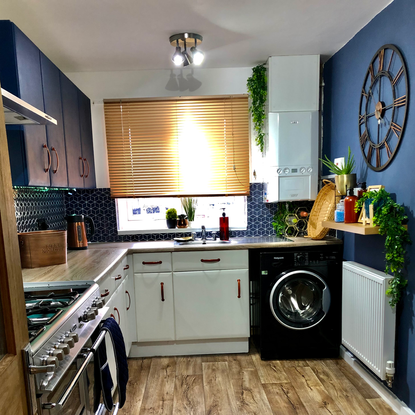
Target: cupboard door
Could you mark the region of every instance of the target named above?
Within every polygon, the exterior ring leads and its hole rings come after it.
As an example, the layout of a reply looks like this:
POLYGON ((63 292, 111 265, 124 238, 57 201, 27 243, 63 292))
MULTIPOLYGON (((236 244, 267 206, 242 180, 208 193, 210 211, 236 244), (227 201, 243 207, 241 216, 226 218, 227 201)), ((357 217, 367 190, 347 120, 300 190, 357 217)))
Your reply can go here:
MULTIPOLYGON (((107 360, 110 370, 112 379, 114 386, 112 393, 114 393, 117 385, 116 368, 116 364, 115 355, 111 340, 109 335, 106 335, 105 340, 106 346, 107 360)), ((104 318, 106 318, 104 319, 110 318, 113 313, 114 301, 115 300, 116 300, 115 295, 111 298, 111 299, 106 306, 110 307, 109 308, 104 318)))
POLYGON ((78 105, 78 89, 64 74, 60 73, 61 92, 62 96, 63 119, 67 160, 68 184, 69 187, 80 188, 84 188, 85 163, 82 156, 82 150, 80 132, 79 114, 78 105))
POLYGON ((235 270, 200 271, 180 272, 173 272, 175 306, 176 340, 218 339, 223 338, 244 338, 249 337, 249 296, 248 273, 247 269, 235 270))
MULTIPOLYGON (((36 45, 15 26, 14 27, 16 54, 17 72, 19 87, 19 97, 39 110, 44 111, 44 106, 41 69, 40 60, 40 52, 36 45)), ((46 130, 45 126, 31 125, 23 126, 26 157, 27 179, 27 184, 33 186, 50 186, 50 181, 49 171, 50 169, 50 154, 47 145, 46 130)))
POLYGON ((135 289, 136 305, 137 327, 137 338, 139 342, 162 341, 169 341, 175 339, 173 299, 173 294, 172 273, 144 273, 142 274, 135 274, 135 289))
POLYGON ((92 131, 91 110, 91 106, 89 98, 78 89, 79 107, 79 114, 82 149, 83 160, 85 164, 86 171, 84 177, 84 188, 96 188, 95 173, 93 143, 92 131))
POLYGON ((128 266, 129 264, 128 274, 126 277, 126 285, 125 289, 126 305, 126 318, 128 323, 129 343, 128 352, 130 351, 132 342, 137 342, 137 334, 136 311, 135 294, 134 281, 134 277, 132 271, 132 256, 128 256, 128 266))
POLYGON ((40 53, 41 60, 42 78, 44 98, 45 112, 57 120, 57 125, 50 125, 46 126, 46 131, 48 144, 52 159, 50 173, 51 186, 56 187, 68 187, 68 182, 66 160, 66 153, 64 135, 62 107, 62 101, 60 85, 60 70, 42 53, 40 53))

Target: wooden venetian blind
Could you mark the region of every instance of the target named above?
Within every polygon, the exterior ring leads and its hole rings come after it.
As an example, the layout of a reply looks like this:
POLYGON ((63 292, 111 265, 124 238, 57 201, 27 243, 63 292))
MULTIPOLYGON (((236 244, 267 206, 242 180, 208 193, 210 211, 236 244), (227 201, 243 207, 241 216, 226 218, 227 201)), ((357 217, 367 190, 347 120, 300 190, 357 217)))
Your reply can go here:
POLYGON ((111 193, 113 198, 140 197, 223 195, 249 195, 249 123, 248 100, 246 96, 221 98, 138 101, 110 101, 104 103, 111 193))

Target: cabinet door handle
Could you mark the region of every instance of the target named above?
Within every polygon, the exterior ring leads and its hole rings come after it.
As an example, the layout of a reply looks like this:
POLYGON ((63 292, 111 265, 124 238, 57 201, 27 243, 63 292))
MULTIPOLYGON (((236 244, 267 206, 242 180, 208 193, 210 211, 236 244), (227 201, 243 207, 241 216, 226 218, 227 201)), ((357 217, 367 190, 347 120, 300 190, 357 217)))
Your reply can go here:
POLYGON ((44 169, 45 173, 48 173, 50 169, 51 165, 51 154, 49 150, 49 149, 46 144, 43 144, 43 148, 47 151, 48 161, 48 166, 45 168, 44 169))
POLYGON ((86 161, 87 169, 87 175, 86 173, 85 178, 88 178, 90 172, 90 168, 89 163, 87 159, 88 158, 84 158, 85 163, 86 161))
POLYGON ((124 270, 128 270, 130 268, 128 264, 122 269, 124 270))
POLYGON ((81 161, 82 165, 82 174, 80 174, 80 177, 84 177, 85 171, 85 166, 83 158, 80 155, 79 160, 81 161))
POLYGON ((115 277, 115 281, 117 281, 121 279, 123 277, 119 274, 115 277))
POLYGON ((149 262, 143 261, 142 264, 145 265, 161 265, 162 263, 162 261, 149 262))
POLYGON ((160 283, 161 287, 161 301, 165 302, 163 301, 165 301, 164 294, 164 283, 162 282, 160 283))
POLYGON ((106 288, 103 294, 101 294, 101 298, 107 297, 110 293, 111 292, 107 289, 106 288))
POLYGON ((206 263, 215 263, 220 262, 220 258, 215 258, 217 259, 201 259, 201 262, 206 263))
POLYGON ((238 279, 237 281, 238 285, 238 298, 241 298, 241 288, 240 281, 242 280, 238 279))
POLYGON ((119 319, 118 324, 119 326, 121 322, 120 314, 118 308, 114 307, 114 311, 116 311, 118 315, 118 321, 119 319))
POLYGON ((56 169, 53 169, 53 173, 56 174, 58 172, 59 168, 59 158, 57 150, 53 147, 50 149, 55 152, 56 158, 56 169))
POLYGON ((128 296, 129 300, 129 304, 127 308, 126 307, 127 312, 130 308, 131 306, 131 298, 130 293, 126 290, 125 292, 128 296))

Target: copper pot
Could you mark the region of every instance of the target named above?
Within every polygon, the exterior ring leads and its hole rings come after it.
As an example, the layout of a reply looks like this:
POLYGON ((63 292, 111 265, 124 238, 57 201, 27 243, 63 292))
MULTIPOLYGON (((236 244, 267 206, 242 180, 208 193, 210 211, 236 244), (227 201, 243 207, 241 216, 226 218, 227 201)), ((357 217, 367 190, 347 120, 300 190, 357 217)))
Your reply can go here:
POLYGON ((188 227, 188 223, 187 216, 184 214, 180 214, 182 215, 178 215, 177 224, 177 228, 186 228, 188 227))

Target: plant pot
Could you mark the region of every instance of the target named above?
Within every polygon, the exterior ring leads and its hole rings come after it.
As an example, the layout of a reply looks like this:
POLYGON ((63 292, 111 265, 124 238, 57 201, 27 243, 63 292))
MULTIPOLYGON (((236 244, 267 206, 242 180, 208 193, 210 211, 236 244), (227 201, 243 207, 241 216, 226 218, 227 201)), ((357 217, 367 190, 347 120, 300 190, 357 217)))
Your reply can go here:
POLYGON ((356 187, 356 174, 350 174, 346 175, 335 175, 336 193, 339 195, 346 195, 347 193, 347 189, 354 188, 356 187))
POLYGON ((177 224, 177 219, 166 219, 167 227, 169 229, 175 229, 177 224))

